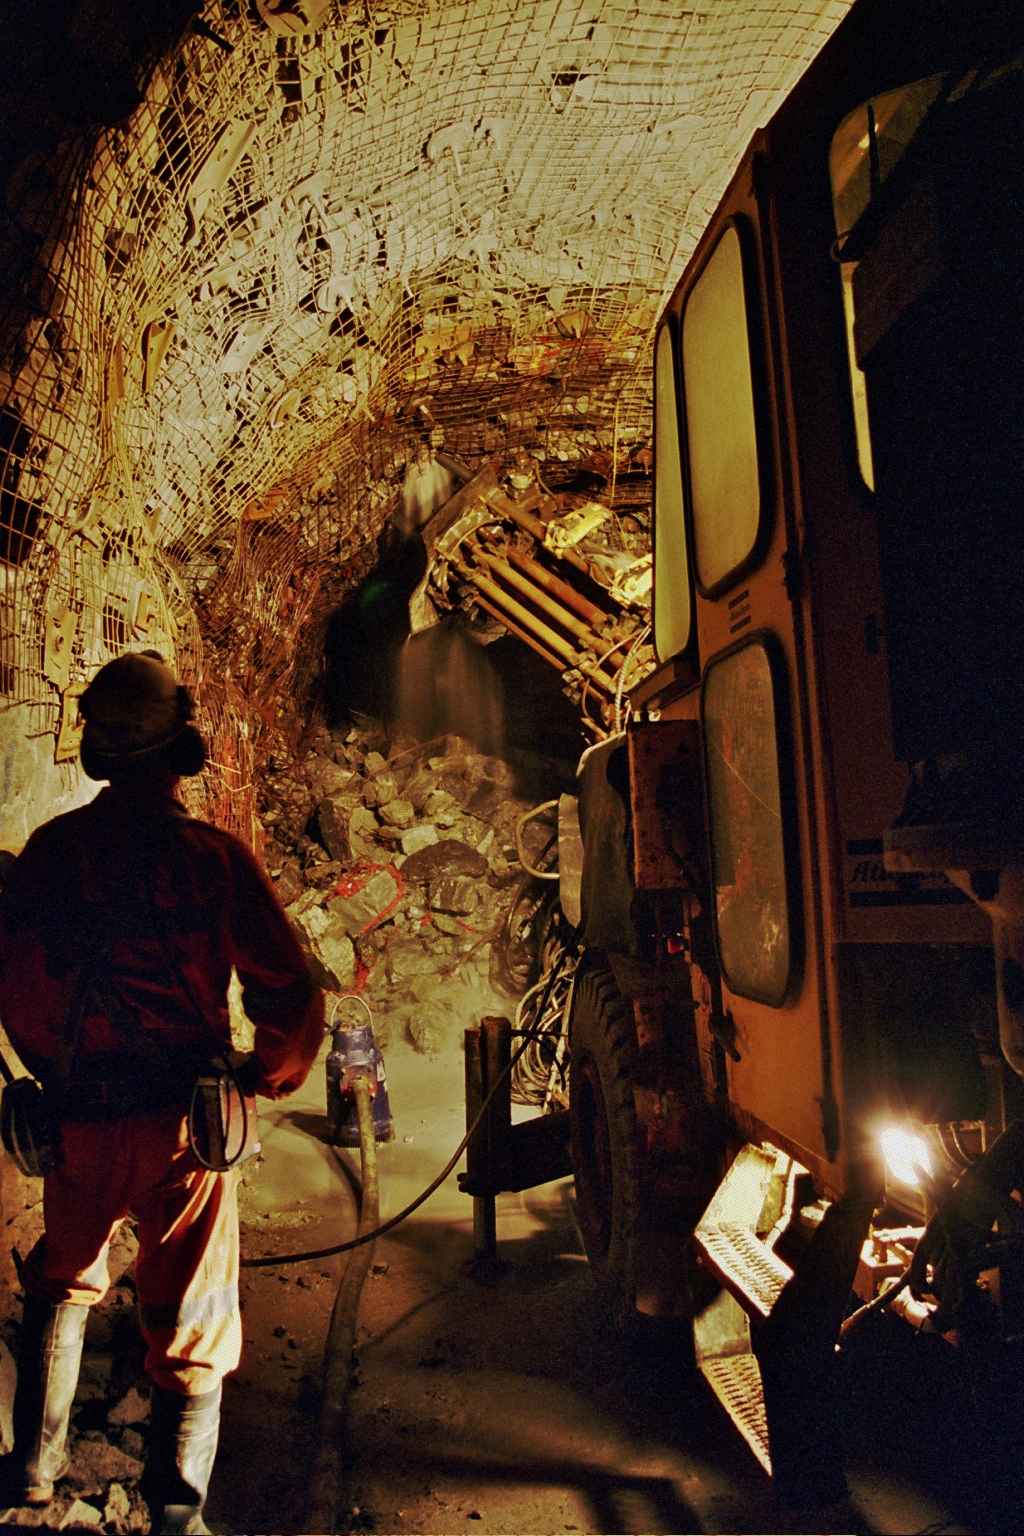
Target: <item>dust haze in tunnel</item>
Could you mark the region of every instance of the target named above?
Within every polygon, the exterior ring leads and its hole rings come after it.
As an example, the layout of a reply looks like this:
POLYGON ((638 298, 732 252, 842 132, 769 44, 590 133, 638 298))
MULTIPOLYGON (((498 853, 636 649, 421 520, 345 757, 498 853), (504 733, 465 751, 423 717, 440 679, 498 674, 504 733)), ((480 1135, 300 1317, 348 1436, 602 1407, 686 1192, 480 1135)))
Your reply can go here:
POLYGON ((848 0, 710 0, 701 8, 560 0, 305 4, 283 13, 234 1, 102 5, 64 0, 44 30, 32 5, 5 5, 4 113, 0 124, 5 272, 0 319, 0 754, 4 789, 0 839, 17 845, 41 819, 85 794, 75 762, 75 695, 98 665, 126 647, 160 649, 195 691, 212 758, 189 807, 257 841, 253 769, 274 752, 296 750, 331 613, 373 571, 379 533, 400 502, 402 469, 427 432, 471 468, 524 447, 546 467, 619 469, 650 432, 649 363, 653 322, 745 144, 846 12, 848 0))

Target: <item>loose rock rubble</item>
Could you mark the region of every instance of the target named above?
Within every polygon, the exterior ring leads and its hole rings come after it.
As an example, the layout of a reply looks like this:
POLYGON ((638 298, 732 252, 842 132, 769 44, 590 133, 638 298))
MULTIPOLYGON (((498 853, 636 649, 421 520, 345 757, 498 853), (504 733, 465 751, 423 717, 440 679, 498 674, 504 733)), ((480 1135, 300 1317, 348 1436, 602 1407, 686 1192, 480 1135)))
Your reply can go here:
POLYGON ((366 719, 357 726, 315 726, 305 759, 285 767, 272 760, 261 784, 261 819, 267 834, 264 860, 321 985, 335 997, 357 992, 370 1004, 380 1043, 404 1031, 419 1051, 432 1052, 468 1017, 508 1006, 490 990, 490 952, 522 873, 515 849, 514 824, 533 801, 518 791, 515 772, 505 761, 475 751, 466 740, 452 735, 425 744, 389 741, 382 726, 366 719))
MULTIPOLYGON (((124 1225, 111 1246, 109 1263, 114 1282, 104 1299, 91 1311, 88 1321, 79 1382, 69 1433, 70 1469, 58 1483, 53 1502, 40 1508, 7 1505, 12 1490, 0 1486, 0 1529, 27 1527, 48 1530, 94 1530, 116 1536, 149 1530, 149 1515, 137 1485, 143 1469, 150 1406, 148 1381, 142 1369, 143 1348, 137 1325, 132 1269, 137 1244, 129 1224, 124 1225)), ((8 1237, 20 1253, 26 1252, 42 1229, 38 1182, 23 1179, 10 1165, 5 1172, 3 1193, 8 1237)), ((16 1359, 21 1297, 5 1273, 2 1288, 9 1304, 2 1335, 16 1359)), ((8 1415, 16 1377, 13 1368, 3 1373, 0 1420, 8 1415)))

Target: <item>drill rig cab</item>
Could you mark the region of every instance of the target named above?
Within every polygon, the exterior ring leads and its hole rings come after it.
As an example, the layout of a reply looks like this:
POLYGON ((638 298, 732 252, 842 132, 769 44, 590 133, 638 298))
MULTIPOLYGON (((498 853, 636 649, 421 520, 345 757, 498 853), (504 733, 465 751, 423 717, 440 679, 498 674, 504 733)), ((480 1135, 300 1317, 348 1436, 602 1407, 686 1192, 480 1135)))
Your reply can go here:
POLYGON ((581 1227, 598 1285, 616 1318, 690 1304, 677 1283, 694 1248, 708 1282, 693 1303, 697 1361, 787 1503, 818 1506, 844 1496, 831 1368, 852 1287, 868 1303, 890 1276, 905 1278, 898 1306, 919 1325, 1004 1342, 1022 1331, 1014 1314, 1021 1228, 1008 1197, 1024 1184, 1024 1157, 1007 1130, 1021 1113, 1024 1028, 1024 603, 1022 266, 1024 21, 1020 7, 861 0, 745 156, 659 321, 655 342, 654 673, 633 691, 625 735, 591 749, 580 768, 584 953, 576 975, 570 1020, 572 1149, 581 1227), (1004 1274, 1000 1303, 978 1289, 980 1266, 1004 1274))

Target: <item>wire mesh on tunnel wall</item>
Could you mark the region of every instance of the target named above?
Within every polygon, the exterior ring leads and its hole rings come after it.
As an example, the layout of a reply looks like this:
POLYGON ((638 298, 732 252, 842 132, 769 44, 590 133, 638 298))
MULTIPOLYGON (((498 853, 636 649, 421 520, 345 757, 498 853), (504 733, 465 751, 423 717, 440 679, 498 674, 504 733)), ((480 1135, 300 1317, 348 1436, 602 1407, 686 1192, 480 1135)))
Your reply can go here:
POLYGON ((649 435, 649 345, 654 318, 750 135, 848 8, 843 0, 796 0, 777 5, 712 0, 690 12, 664 1, 337 5, 321 0, 212 2, 151 74, 143 101, 116 126, 24 156, 7 179, 7 201, 32 251, 0 373, 0 693, 31 707, 33 730, 57 732, 91 670, 127 646, 162 650, 196 691, 214 758, 193 807, 253 838, 252 766, 280 735, 294 744, 329 611, 372 558, 373 543, 396 502, 405 458, 426 431, 472 466, 523 446, 546 465, 622 464, 649 435))

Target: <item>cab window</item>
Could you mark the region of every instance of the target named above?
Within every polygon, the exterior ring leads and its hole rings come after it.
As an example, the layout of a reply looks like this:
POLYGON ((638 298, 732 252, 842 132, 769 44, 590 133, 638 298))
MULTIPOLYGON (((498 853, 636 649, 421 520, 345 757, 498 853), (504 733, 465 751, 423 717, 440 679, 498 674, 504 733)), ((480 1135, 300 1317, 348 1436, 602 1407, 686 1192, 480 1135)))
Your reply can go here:
POLYGON ((730 989, 738 995, 779 1006, 789 990, 792 967, 792 936, 779 750, 780 728, 784 728, 769 654, 763 641, 755 639, 715 660, 706 671, 702 692, 703 733, 716 924, 721 970, 730 989))
POLYGON ((682 323, 682 356, 691 513, 693 522, 695 574, 702 592, 715 596, 750 558, 757 540, 761 515, 761 493, 754 391, 741 240, 736 223, 728 224, 686 299, 682 323))
POLYGON ((691 599, 684 515, 682 459, 672 330, 667 322, 662 325, 656 338, 654 360, 654 540, 655 544, 654 619, 655 651, 663 663, 680 654, 689 643, 691 628, 691 599))
POLYGON ((856 309, 854 300, 856 261, 841 261, 844 242, 906 150, 938 97, 947 76, 938 74, 871 98, 846 116, 836 130, 830 148, 830 171, 848 348, 848 359, 859 470, 866 487, 875 489, 870 423, 864 373, 858 364, 855 337, 856 309))

